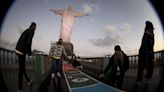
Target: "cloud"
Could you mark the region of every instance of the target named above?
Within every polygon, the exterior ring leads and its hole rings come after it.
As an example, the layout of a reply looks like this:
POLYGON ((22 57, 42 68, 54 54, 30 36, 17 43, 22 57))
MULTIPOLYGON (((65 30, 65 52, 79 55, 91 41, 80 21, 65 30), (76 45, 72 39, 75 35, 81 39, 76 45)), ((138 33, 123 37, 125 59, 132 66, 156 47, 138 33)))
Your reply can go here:
POLYGON ((123 23, 118 24, 120 25, 108 25, 104 27, 103 31, 108 32, 121 32, 122 33, 127 32, 131 32, 132 30, 131 25, 127 22, 123 23))
POLYGON ((42 0, 46 2, 52 1, 50 0, 42 0))
POLYGON ((131 25, 127 22, 123 23, 122 22, 119 26, 120 29, 124 31, 129 31, 130 33, 131 29, 131 25))
POLYGON ((14 50, 16 45, 16 41, 12 41, 12 42, 7 40, 1 39, 0 40, 0 44, 1 42, 0 47, 12 50, 14 50))
POLYGON ((43 40, 43 37, 41 35, 37 35, 33 37, 36 39, 33 40, 39 41, 43 40))
POLYGON ((88 4, 84 4, 82 8, 84 13, 88 13, 91 14, 91 13, 100 11, 100 7, 101 1, 97 1, 99 2, 88 4))
POLYGON ((0 44, 1 42, 0 46, 3 47, 4 45, 8 45, 9 43, 9 41, 6 41, 2 39, 0 39, 0 44))
POLYGON ((93 45, 94 43, 95 46, 102 47, 108 47, 113 45, 114 44, 118 44, 122 43, 122 41, 120 37, 114 37, 107 35, 103 38, 95 39, 90 39, 90 43, 91 41, 93 45))
POLYGON ((123 44, 126 36, 131 30, 131 27, 129 23, 122 23, 118 25, 108 25, 103 28, 103 31, 105 36, 102 38, 90 39, 89 41, 94 45, 98 47, 108 47, 118 44, 123 44))
POLYGON ((92 9, 89 5, 85 4, 83 7, 83 12, 85 13, 89 13, 89 15, 92 11, 92 9))
POLYGON ((131 48, 133 49, 129 49, 125 51, 126 53, 130 55, 134 55, 138 54, 138 50, 139 52, 138 48, 131 48))
POLYGON ((108 32, 113 32, 117 31, 117 27, 113 25, 106 25, 108 26, 104 27, 103 31, 108 32))
POLYGON ((24 30, 19 26, 17 26, 18 30, 17 30, 19 34, 22 34, 24 30))

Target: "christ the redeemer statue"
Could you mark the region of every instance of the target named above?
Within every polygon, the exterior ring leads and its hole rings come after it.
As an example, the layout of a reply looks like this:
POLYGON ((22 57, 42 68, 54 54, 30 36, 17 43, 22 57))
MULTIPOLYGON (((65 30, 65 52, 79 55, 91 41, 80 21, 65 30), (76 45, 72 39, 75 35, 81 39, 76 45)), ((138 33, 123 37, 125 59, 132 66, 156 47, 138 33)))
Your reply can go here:
POLYGON ((87 13, 83 13, 77 12, 74 10, 73 6, 69 6, 68 9, 58 10, 54 9, 50 9, 50 11, 52 11, 56 14, 58 14, 62 16, 61 25, 60 39, 61 37, 63 41, 63 42, 67 42, 70 43, 71 41, 71 37, 72 29, 74 18, 75 17, 87 16, 88 14, 87 13))

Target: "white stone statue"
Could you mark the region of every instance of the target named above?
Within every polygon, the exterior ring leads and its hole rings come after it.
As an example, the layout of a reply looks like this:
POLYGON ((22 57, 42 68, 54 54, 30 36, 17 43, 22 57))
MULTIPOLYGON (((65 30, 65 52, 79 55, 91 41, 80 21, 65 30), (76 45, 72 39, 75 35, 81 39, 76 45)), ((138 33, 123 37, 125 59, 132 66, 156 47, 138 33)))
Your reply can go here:
POLYGON ((50 11, 52 11, 56 14, 58 14, 62 16, 61 23, 61 27, 60 38, 62 38, 63 42, 67 42, 70 43, 71 41, 72 26, 73 26, 74 17, 78 17, 87 16, 90 14, 84 13, 76 12, 73 7, 74 6, 69 6, 68 9, 58 10, 54 9, 50 9, 50 11))

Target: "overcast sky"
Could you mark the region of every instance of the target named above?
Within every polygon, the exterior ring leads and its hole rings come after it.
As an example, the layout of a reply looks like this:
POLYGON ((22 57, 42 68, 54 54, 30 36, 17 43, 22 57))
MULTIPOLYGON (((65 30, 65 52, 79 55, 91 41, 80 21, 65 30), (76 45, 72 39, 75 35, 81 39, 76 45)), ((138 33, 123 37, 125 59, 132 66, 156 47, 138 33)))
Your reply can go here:
POLYGON ((36 22, 37 26, 35 34, 33 40, 32 49, 35 49, 43 51, 47 53, 49 52, 50 45, 51 41, 57 41, 59 37, 61 20, 61 16, 55 14, 48 9, 66 9, 69 5, 73 5, 77 12, 82 12, 89 13, 89 16, 77 17, 75 18, 73 27, 72 32, 71 42, 72 42, 74 46, 74 50, 75 54, 82 56, 103 56, 107 54, 113 54, 113 50, 114 46, 119 44, 122 48, 123 51, 129 55, 138 54, 138 50, 140 46, 144 30, 145 24, 146 19, 150 21, 154 24, 155 30, 154 29, 155 37, 155 43, 154 50, 156 51, 164 49, 164 41, 162 28, 160 20, 151 4, 146 0, 16 0, 11 7, 6 17, 2 26, 1 34, 0 38, 1 46, 10 49, 14 49, 17 41, 21 34, 25 29, 29 27, 29 26, 32 21, 36 22))

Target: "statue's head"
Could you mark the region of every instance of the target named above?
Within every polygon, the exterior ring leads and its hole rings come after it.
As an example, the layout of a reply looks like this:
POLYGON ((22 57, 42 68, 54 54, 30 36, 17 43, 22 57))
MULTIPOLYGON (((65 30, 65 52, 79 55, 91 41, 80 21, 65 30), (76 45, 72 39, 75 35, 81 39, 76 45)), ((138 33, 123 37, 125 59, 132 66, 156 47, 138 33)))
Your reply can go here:
POLYGON ((68 9, 71 10, 75 9, 74 8, 71 4, 68 9))

